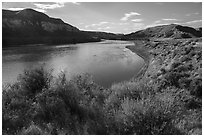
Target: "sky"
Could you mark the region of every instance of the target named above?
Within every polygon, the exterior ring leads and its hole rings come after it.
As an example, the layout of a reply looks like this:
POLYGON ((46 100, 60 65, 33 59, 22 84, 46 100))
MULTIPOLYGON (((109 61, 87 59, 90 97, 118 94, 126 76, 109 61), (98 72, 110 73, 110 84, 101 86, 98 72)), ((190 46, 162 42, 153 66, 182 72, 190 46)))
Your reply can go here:
POLYGON ((2 2, 2 9, 15 10, 21 10, 27 8, 31 8, 44 13, 51 17, 57 18, 61 18, 65 22, 74 26, 81 30, 100 31, 116 33, 122 33, 126 34, 150 27, 159 25, 170 24, 174 23, 186 26, 197 28, 202 26, 202 2, 2 2))

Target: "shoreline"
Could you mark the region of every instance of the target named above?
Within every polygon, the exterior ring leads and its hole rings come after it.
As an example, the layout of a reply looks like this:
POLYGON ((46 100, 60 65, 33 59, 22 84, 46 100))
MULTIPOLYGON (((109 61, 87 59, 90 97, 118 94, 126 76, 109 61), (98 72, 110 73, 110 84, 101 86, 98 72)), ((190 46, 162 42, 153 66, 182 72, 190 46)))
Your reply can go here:
POLYGON ((150 55, 147 48, 143 46, 145 44, 140 41, 135 41, 134 44, 134 46, 126 46, 126 48, 130 50, 139 56, 144 60, 144 64, 141 68, 139 72, 137 73, 135 77, 138 78, 140 76, 144 76, 144 75, 146 72, 149 66, 150 60, 150 58, 151 60, 150 55))

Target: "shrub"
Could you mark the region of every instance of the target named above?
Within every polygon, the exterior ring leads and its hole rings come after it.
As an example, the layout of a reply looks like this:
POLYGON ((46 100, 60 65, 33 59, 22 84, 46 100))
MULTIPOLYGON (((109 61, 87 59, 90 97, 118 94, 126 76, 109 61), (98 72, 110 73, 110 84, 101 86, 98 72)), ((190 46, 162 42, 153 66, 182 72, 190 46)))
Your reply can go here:
POLYGON ((136 100, 128 98, 124 98, 121 103, 119 108, 114 110, 110 115, 110 119, 109 126, 111 134, 135 134, 142 135, 171 134, 181 134, 178 129, 177 129, 173 126, 173 122, 174 118, 176 118, 175 112, 177 108, 174 101, 166 102, 162 101, 158 99, 153 96, 149 96, 148 98, 139 100, 136 100))
POLYGON ((25 70, 23 75, 19 75, 18 80, 19 84, 21 87, 22 93, 23 91, 25 95, 26 93, 26 96, 32 97, 39 92, 40 92, 44 89, 48 89, 51 83, 50 83, 53 77, 52 78, 51 72, 48 72, 44 69, 46 68, 41 67, 39 68, 37 68, 33 70, 25 70))
POLYGON ((19 86, 20 85, 15 84, 10 86, 5 89, 3 89, 2 96, 2 127, 3 133, 8 134, 16 134, 22 127, 27 125, 30 121, 30 112, 29 110, 32 103, 32 101, 31 101, 23 95, 21 94, 21 90, 19 86))
POLYGON ((181 58, 181 62, 186 62, 191 60, 191 58, 187 55, 186 55, 181 58))
POLYGON ((185 79, 189 77, 190 75, 188 73, 184 72, 178 72, 175 70, 170 72, 169 72, 165 74, 163 81, 164 81, 166 86, 170 85, 171 86, 180 87, 179 79, 180 80, 181 79, 185 79))
POLYGON ((196 78, 192 80, 190 84, 190 91, 191 95, 193 95, 199 98, 202 98, 202 79, 200 78, 196 78))
POLYGON ((144 83, 146 82, 141 80, 140 82, 124 82, 112 85, 112 87, 110 89, 110 93, 108 97, 107 98, 105 103, 106 107, 115 108, 119 105, 124 98, 128 98, 136 100, 141 98, 142 97, 146 96, 150 94, 154 94, 153 89, 144 83))
POLYGON ((184 104, 188 108, 193 108, 200 107, 201 102, 197 97, 201 98, 202 79, 194 79, 193 81, 188 81, 189 73, 179 73, 173 70, 164 74, 164 79, 166 82, 166 87, 158 89, 159 83, 161 81, 153 81, 144 77, 136 80, 114 84, 110 89, 104 89, 96 84, 95 84, 90 75, 86 74, 74 77, 69 80, 67 80, 64 73, 60 74, 57 78, 52 77, 50 72, 46 71, 42 68, 30 71, 26 71, 23 75, 21 75, 18 82, 12 85, 4 86, 2 94, 2 128, 3 134, 96 134, 178 134, 183 134, 175 126, 176 120, 179 121, 182 116, 183 108, 184 104), (189 82, 191 95, 188 95, 188 90, 181 90, 179 86, 182 83, 188 85, 189 82))
POLYGON ((47 133, 44 131, 39 127, 32 122, 30 126, 29 127, 25 129, 25 128, 22 130, 20 134, 25 135, 42 135, 47 133))
POLYGON ((189 89, 189 86, 192 80, 188 78, 180 78, 182 79, 178 79, 180 80, 178 81, 181 88, 184 88, 189 89))
POLYGON ((175 69, 176 68, 182 64, 181 62, 173 62, 171 66, 171 69, 175 69))

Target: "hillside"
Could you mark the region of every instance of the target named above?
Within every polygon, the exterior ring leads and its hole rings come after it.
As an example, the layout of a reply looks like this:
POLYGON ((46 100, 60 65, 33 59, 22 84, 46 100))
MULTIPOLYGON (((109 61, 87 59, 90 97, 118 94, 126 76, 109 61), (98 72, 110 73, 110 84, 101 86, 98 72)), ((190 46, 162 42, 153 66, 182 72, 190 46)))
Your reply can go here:
POLYGON ((149 38, 172 38, 176 39, 185 38, 191 38, 202 37, 202 28, 195 29, 190 27, 178 25, 176 24, 172 24, 168 25, 164 25, 160 26, 152 27, 142 30, 132 33, 126 35, 121 39, 127 39, 125 40, 132 39, 149 38))
POLYGON ((124 34, 117 34, 104 32, 90 31, 82 31, 82 32, 87 34, 92 37, 100 38, 100 39, 115 40, 120 40, 122 36, 123 38, 124 34))
POLYGON ((53 44, 58 43, 56 44, 65 43, 72 43, 85 42, 98 41, 98 39, 95 39, 84 33, 80 33, 82 32, 77 28, 71 25, 64 22, 60 19, 54 18, 52 18, 43 13, 36 11, 32 9, 25 9, 20 11, 16 11, 2 10, 2 32, 3 46, 13 45, 28 44, 53 44))
POLYGON ((149 58, 143 71, 142 70, 143 74, 140 74, 138 82, 142 82, 149 86, 152 91, 150 92, 155 92, 154 98, 161 99, 162 101, 171 103, 175 105, 176 111, 172 109, 171 110, 175 118, 172 122, 174 127, 182 134, 190 135, 194 134, 202 134, 202 38, 189 38, 187 39, 173 39, 159 40, 139 41, 135 41, 135 46, 128 46, 129 49, 138 54, 144 58, 149 58))

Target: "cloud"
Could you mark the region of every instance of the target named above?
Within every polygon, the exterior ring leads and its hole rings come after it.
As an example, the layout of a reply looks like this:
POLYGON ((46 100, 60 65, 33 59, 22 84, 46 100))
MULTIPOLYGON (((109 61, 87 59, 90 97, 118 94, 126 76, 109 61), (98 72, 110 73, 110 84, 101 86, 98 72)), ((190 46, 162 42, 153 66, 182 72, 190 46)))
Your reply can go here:
POLYGON ((193 20, 195 21, 190 21, 183 24, 192 24, 200 22, 202 22, 202 20, 193 20))
POLYGON ((71 2, 72 3, 76 5, 80 5, 80 3, 78 2, 73 2, 75 1, 71 2))
POLYGON ((151 24, 146 26, 145 28, 155 27, 156 26, 168 25, 170 23, 162 23, 158 24, 151 24))
POLYGON ((199 13, 197 12, 195 13, 190 13, 186 14, 186 16, 199 15, 199 13))
POLYGON ((148 25, 144 28, 154 27, 154 26, 167 25, 169 23, 162 23, 162 20, 157 20, 155 21, 151 24, 148 25))
POLYGON ((129 25, 129 23, 125 22, 127 23, 118 23, 118 25, 129 25))
POLYGON ((144 20, 142 19, 133 19, 130 21, 135 22, 142 22, 144 20))
MULTIPOLYGON (((26 9, 27 8, 7 8, 7 10, 18 11, 26 9)), ((45 13, 46 11, 42 9, 32 8, 33 9, 37 11, 45 13)))
POLYGON ((120 19, 122 21, 127 21, 130 17, 135 16, 137 16, 142 15, 136 12, 129 12, 131 13, 126 13, 125 16, 120 19))
POLYGON ((156 22, 155 20, 153 24, 157 24, 161 22, 161 20, 156 20, 156 22))
POLYGON ((104 21, 96 24, 86 25, 85 28, 93 27, 97 26, 101 26, 105 24, 108 24, 109 22, 104 21))
POLYGON ((105 24, 109 23, 105 21, 104 21, 102 22, 101 22, 98 24, 99 26, 105 24))
POLYGON ((49 4, 35 3, 34 4, 37 8, 44 9, 42 10, 51 9, 60 8, 65 6, 65 2, 55 2, 57 3, 49 4))
POLYGON ((167 19, 161 19, 164 21, 177 21, 177 19, 165 18, 167 19))
POLYGON ((169 23, 169 21, 174 21, 170 23, 179 24, 180 24, 182 23, 173 22, 176 21, 181 21, 177 19, 168 18, 164 18, 166 19, 157 20, 153 22, 153 23, 146 26, 145 28, 151 27, 164 25, 168 25, 169 23))
POLYGON ((165 3, 159 2, 154 3, 157 5, 163 5, 165 3))
POLYGON ((143 26, 145 24, 141 23, 134 23, 133 26, 136 27, 143 26))
POLYGON ((99 30, 107 30, 111 28, 112 27, 106 26, 108 27, 102 27, 96 28, 99 30))
POLYGON ((7 8, 7 10, 17 11, 25 9, 26 8, 7 8))

